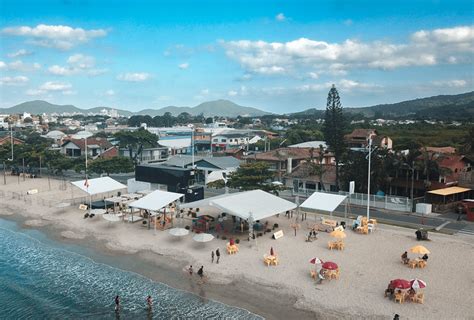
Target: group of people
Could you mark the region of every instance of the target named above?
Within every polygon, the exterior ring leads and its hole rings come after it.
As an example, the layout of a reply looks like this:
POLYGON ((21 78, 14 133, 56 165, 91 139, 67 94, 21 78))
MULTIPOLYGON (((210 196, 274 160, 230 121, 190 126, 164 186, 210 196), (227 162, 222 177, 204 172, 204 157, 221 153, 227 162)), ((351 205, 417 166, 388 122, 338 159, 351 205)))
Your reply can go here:
POLYGON ((216 263, 219 264, 220 256, 220 252, 218 247, 215 252, 214 254, 214 251, 211 251, 211 263, 214 263, 214 259, 216 256, 216 263))
MULTIPOLYGON (((117 294, 114 300, 115 304, 115 312, 117 312, 117 314, 120 310, 121 302, 120 296, 118 295, 117 294)), ((146 305, 148 310, 151 311, 153 307, 153 303, 151 295, 148 295, 146 299, 146 305)))
MULTIPOLYGON (((410 260, 408 257, 408 253, 406 250, 401 256, 401 258, 404 264, 408 264, 410 260)), ((426 254, 424 254, 420 259, 426 262, 427 262, 428 258, 428 255, 426 254)))
MULTIPOLYGON (((197 273, 200 278, 203 279, 204 275, 203 266, 202 266, 198 269, 197 273)), ((190 267, 188 269, 189 274, 192 276, 194 272, 193 267, 191 264, 190 267)))

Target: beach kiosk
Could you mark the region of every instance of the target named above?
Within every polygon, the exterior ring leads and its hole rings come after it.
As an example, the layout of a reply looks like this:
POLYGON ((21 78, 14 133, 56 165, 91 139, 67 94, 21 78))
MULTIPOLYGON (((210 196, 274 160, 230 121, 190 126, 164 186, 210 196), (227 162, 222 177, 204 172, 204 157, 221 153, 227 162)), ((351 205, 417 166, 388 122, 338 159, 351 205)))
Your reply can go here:
POLYGON ((157 217, 161 212, 164 216, 162 218, 164 222, 163 226, 165 226, 167 221, 171 221, 169 217, 166 216, 166 206, 176 201, 185 195, 178 193, 156 190, 139 199, 128 204, 131 209, 136 208, 142 210, 146 210, 150 213, 148 216, 148 227, 150 224, 151 218, 154 214, 155 219, 154 228, 156 230, 157 221, 157 217), (156 212, 153 214, 150 212, 156 212))
MULTIPOLYGON (((336 209, 339 206, 346 200, 347 196, 343 195, 339 195, 319 192, 315 192, 299 206, 300 208, 304 208, 320 212, 329 213, 332 217, 332 214, 336 209)), ((336 222, 332 220, 323 219, 321 224, 318 228, 319 231, 323 231, 330 232, 336 227, 336 222)))
POLYGON ((109 177, 99 177, 101 178, 88 179, 77 181, 71 182, 71 184, 80 189, 88 194, 89 198, 89 213, 92 206, 92 196, 103 194, 107 194, 113 192, 119 191, 123 191, 127 189, 127 186, 109 177))
POLYGON ((297 206, 296 204, 264 191, 260 190, 252 190, 250 191, 240 192, 216 196, 199 201, 188 203, 181 206, 181 208, 202 208, 201 213, 212 211, 218 211, 226 213, 246 221, 249 226, 249 237, 254 239, 253 228, 255 222, 290 210, 294 210, 297 206))

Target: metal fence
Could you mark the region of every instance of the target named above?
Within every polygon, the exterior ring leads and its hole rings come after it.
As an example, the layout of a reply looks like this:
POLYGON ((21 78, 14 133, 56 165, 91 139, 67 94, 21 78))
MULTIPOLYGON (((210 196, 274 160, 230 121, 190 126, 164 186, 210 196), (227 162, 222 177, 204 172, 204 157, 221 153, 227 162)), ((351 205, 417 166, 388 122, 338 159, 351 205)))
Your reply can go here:
MULTIPOLYGON (((371 207, 404 212, 412 212, 412 203, 411 199, 406 197, 392 196, 384 195, 386 196, 370 195, 369 199, 371 207)), ((367 194, 358 193, 348 194, 350 193, 345 191, 333 192, 320 190, 316 190, 319 192, 335 194, 346 195, 348 200, 348 204, 359 206, 367 206, 367 194)), ((307 190, 301 190, 293 193, 297 195, 309 197, 315 190, 307 190)))

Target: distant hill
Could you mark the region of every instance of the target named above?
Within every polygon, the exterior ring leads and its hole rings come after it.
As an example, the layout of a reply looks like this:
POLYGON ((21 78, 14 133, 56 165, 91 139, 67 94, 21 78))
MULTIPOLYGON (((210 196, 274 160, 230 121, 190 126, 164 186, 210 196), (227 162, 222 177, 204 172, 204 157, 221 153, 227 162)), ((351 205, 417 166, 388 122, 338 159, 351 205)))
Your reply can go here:
MULTIPOLYGON (((366 117, 389 118, 397 118, 408 117, 428 119, 437 119, 441 120, 448 119, 454 120, 459 119, 474 118, 474 91, 456 95, 442 95, 405 101, 391 104, 382 104, 368 107, 352 108, 344 108, 345 112, 351 114, 361 114, 366 117)), ((300 116, 309 115, 324 116, 324 110, 312 108, 301 112, 294 113, 291 115, 300 116)))
POLYGON ((183 112, 186 112, 194 116, 196 116, 202 113, 205 117, 216 116, 236 117, 239 116, 261 116, 269 113, 256 108, 241 106, 229 100, 216 100, 214 101, 205 102, 193 107, 182 107, 170 106, 159 109, 147 109, 137 112, 137 114, 154 116, 159 115, 163 115, 167 112, 169 112, 175 116, 183 112))
MULTIPOLYGON (((83 109, 76 107, 73 105, 60 105, 52 104, 46 101, 39 100, 35 100, 22 103, 9 108, 0 108, 0 113, 11 114, 21 113, 25 112, 33 114, 40 114, 47 113, 45 114, 59 113, 57 114, 66 113, 81 113, 85 114, 90 113, 99 113, 103 109, 111 110, 112 108, 105 107, 97 107, 89 109, 83 109)), ((132 115, 132 112, 124 110, 116 110, 122 115, 127 116, 132 115)))
MULTIPOLYGON (((194 116, 202 113, 205 117, 214 116, 236 117, 239 116, 262 116, 270 113, 260 110, 256 108, 241 106, 227 100, 217 100, 202 103, 194 107, 181 107, 171 106, 159 109, 145 109, 138 112, 132 112, 124 110, 117 110, 121 115, 130 116, 134 114, 155 116, 164 114, 169 112, 176 116, 183 112, 186 112, 194 116)), ((57 105, 41 100, 25 102, 9 108, 0 109, 0 113, 10 114, 27 112, 32 114, 71 113, 98 113, 103 109, 112 109, 107 107, 99 107, 88 109, 81 109, 71 105, 57 105)))

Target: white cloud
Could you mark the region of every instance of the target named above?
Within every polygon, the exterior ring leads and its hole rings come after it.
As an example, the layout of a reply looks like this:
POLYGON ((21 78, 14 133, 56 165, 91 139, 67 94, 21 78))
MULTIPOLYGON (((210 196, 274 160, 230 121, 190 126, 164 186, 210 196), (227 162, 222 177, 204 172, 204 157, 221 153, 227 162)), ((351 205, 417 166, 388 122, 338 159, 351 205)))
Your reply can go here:
POLYGON ((353 20, 349 19, 344 20, 344 25, 348 26, 352 26, 353 24, 353 20))
POLYGON ((4 77, 0 78, 0 85, 11 86, 21 86, 26 84, 29 80, 29 78, 25 76, 16 76, 12 77, 4 77))
POLYGON ((187 69, 189 67, 189 63, 182 63, 177 66, 181 69, 187 69))
POLYGON ((49 25, 41 24, 34 27, 25 26, 13 27, 9 27, 2 29, 2 33, 6 35, 26 37, 33 40, 29 41, 36 45, 55 48, 63 50, 68 50, 80 44, 84 44, 97 37, 103 37, 107 35, 106 31, 102 29, 95 29, 87 30, 80 28, 74 28, 69 26, 59 25, 49 25))
POLYGON ((238 62, 247 73, 270 75, 298 74, 310 67, 316 73, 325 73, 335 75, 345 75, 350 69, 363 68, 392 69, 413 66, 430 66, 445 63, 472 63, 474 53, 472 42, 474 38, 474 27, 470 26, 460 27, 427 31, 418 31, 411 36, 411 41, 404 43, 394 43, 383 41, 363 42, 359 40, 348 39, 338 43, 333 43, 317 40, 302 38, 287 42, 274 42, 241 40, 220 42, 229 58, 238 62))
POLYGON ((72 85, 69 83, 50 81, 44 83, 36 89, 30 89, 26 91, 26 94, 32 96, 43 96, 49 93, 54 93, 52 92, 61 93, 64 95, 73 95, 77 93, 77 92, 72 90, 72 85))
POLYGON ((42 95, 46 93, 46 91, 37 89, 30 89, 26 91, 26 94, 30 96, 37 96, 42 95))
POLYGON ((100 75, 106 72, 106 69, 95 69, 95 58, 91 56, 88 56, 80 54, 75 54, 70 56, 67 60, 67 66, 54 65, 48 68, 49 73, 60 76, 67 76, 79 74, 85 74, 89 76, 95 76, 100 75))
POLYGON ((27 72, 36 71, 40 69, 41 69, 41 65, 38 63, 25 63, 20 60, 19 60, 14 61, 9 63, 6 63, 2 61, 0 61, 0 69, 3 69, 11 71, 16 71, 27 72))
POLYGON ((72 87, 72 85, 68 83, 50 81, 43 83, 39 88, 40 90, 47 91, 63 91, 70 90, 72 87))
POLYGON ((452 79, 454 80, 437 81, 433 81, 432 84, 438 87, 442 87, 459 88, 464 87, 469 83, 465 80, 461 79, 452 79))
POLYGON ((275 18, 277 21, 282 22, 286 20, 287 19, 283 13, 280 13, 276 15, 275 18))
POLYGON ((319 74, 315 72, 309 72, 308 74, 311 79, 317 79, 319 78, 319 74))
POLYGON ((24 49, 21 49, 15 52, 13 52, 9 54, 8 53, 8 57, 13 58, 21 57, 22 56, 27 56, 33 54, 33 53, 24 49))
POLYGON ((228 90, 228 96, 232 96, 231 97, 238 95, 238 92, 234 90, 230 90, 229 92, 228 90))
POLYGON ((210 92, 210 90, 206 88, 206 89, 201 90, 200 94, 203 95, 208 95, 210 92))
POLYGON ((72 75, 77 73, 77 70, 74 69, 69 67, 63 67, 58 65, 54 65, 50 67, 49 66, 48 71, 49 73, 60 76, 65 76, 72 75))
POLYGON ((151 75, 147 73, 141 72, 142 73, 139 72, 135 73, 129 73, 119 74, 117 77, 117 79, 122 81, 137 82, 142 82, 147 80, 151 78, 151 75))
POLYGON ((111 89, 110 89, 106 91, 105 90, 105 95, 108 96, 113 96, 115 95, 115 91, 111 89))

